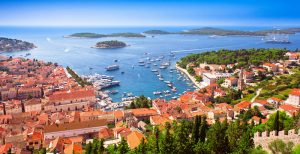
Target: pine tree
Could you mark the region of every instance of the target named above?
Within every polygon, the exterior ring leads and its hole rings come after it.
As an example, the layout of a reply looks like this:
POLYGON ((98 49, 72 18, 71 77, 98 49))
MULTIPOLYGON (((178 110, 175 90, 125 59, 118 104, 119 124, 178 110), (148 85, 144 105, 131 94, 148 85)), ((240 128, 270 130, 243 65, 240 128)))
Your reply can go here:
POLYGON ((98 146, 97 150, 99 154, 105 153, 104 152, 105 148, 104 147, 104 139, 101 139, 98 146))
POLYGON ((279 115, 279 111, 277 111, 275 117, 273 124, 273 129, 275 130, 276 134, 277 136, 278 134, 278 132, 280 129, 279 115))
POLYGON ((125 154, 130 151, 127 141, 123 138, 125 137, 122 137, 121 141, 118 147, 118 153, 121 154, 125 154))
POLYGON ((180 123, 180 125, 175 128, 175 134, 174 132, 175 142, 175 149, 176 149, 175 153, 182 154, 191 153, 192 151, 192 143, 191 145, 189 134, 190 136, 190 127, 188 121, 184 120, 180 123))
POLYGON ((160 152, 163 154, 167 154, 174 153, 174 144, 172 134, 170 132, 171 127, 170 123, 167 122, 165 125, 166 130, 164 131, 166 131, 165 134, 161 140, 160 152))
POLYGON ((201 118, 200 116, 196 116, 194 122, 192 130, 192 140, 193 144, 197 144, 200 136, 199 130, 200 132, 201 118))
POLYGON ((195 146, 194 144, 193 151, 194 153, 197 154, 209 154, 210 152, 207 147, 206 143, 199 141, 198 142, 195 146))
POLYGON ((146 154, 147 150, 147 146, 145 142, 145 140, 146 139, 142 138, 141 142, 138 147, 137 149, 137 153, 142 154, 146 154))
POLYGON ((157 127, 154 128, 155 140, 155 150, 157 154, 159 151, 159 135, 160 133, 157 127))
POLYGON ((86 146, 85 148, 86 154, 91 154, 92 146, 91 142, 89 142, 86 146))
POLYGON ((211 151, 216 154, 224 154, 229 153, 229 148, 227 134, 226 136, 227 123, 223 122, 222 125, 217 118, 216 123, 212 125, 207 133, 207 143, 210 151, 211 151))
POLYGON ((201 121, 201 124, 199 134, 200 132, 199 138, 201 142, 205 142, 206 137, 206 133, 208 129, 208 125, 206 119, 205 115, 201 121))

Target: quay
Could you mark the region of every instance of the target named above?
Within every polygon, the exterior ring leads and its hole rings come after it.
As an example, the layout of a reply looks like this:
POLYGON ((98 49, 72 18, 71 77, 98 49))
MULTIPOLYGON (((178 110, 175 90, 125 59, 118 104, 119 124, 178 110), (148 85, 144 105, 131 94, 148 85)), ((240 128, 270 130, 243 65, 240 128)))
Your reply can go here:
POLYGON ((187 72, 188 71, 180 67, 176 64, 176 69, 183 73, 187 75, 188 77, 198 89, 201 89, 205 87, 206 86, 204 86, 197 82, 195 78, 187 72))

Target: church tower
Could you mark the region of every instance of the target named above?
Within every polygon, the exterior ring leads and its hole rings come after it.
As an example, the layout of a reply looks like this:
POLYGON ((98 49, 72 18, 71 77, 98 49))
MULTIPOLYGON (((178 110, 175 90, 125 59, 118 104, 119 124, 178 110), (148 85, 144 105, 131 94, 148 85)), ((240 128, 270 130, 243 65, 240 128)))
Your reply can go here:
POLYGON ((238 85, 238 90, 243 90, 245 86, 245 85, 243 77, 244 71, 242 67, 239 74, 238 85))

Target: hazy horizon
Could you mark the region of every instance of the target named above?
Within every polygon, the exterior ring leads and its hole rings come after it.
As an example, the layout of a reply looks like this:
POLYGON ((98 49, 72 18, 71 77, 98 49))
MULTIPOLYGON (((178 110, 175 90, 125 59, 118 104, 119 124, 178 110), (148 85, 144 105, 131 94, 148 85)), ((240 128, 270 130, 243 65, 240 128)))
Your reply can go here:
POLYGON ((297 7, 300 3, 295 1, 285 2, 280 2, 267 0, 259 2, 248 0, 243 1, 231 0, 226 1, 218 0, 204 0, 200 1, 190 0, 185 1, 181 0, 177 1, 173 0, 166 1, 160 0, 145 1, 131 0, 101 0, 103 1, 89 0, 84 1, 76 0, 47 0, 43 1, 31 0, 2 0, 0 3, 0 26, 22 26, 67 27, 99 27, 150 26, 240 26, 287 26, 291 27, 300 25, 300 15, 297 11, 297 7))

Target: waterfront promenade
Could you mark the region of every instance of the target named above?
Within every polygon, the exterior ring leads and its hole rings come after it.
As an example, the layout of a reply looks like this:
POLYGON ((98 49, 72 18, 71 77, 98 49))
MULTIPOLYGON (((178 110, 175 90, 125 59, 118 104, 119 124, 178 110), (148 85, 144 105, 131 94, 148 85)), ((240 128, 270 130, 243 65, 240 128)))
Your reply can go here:
POLYGON ((180 67, 176 64, 176 69, 187 75, 188 77, 198 89, 201 89, 205 87, 202 85, 198 82, 197 82, 195 78, 187 72, 188 71, 180 67))

